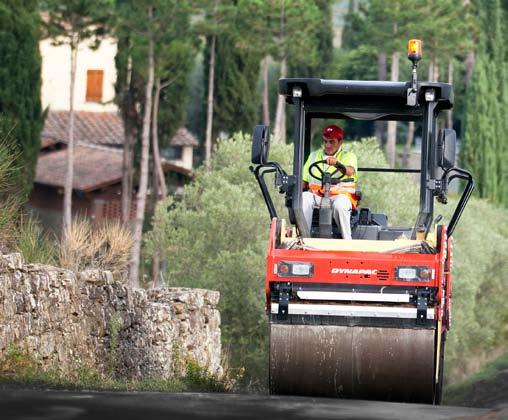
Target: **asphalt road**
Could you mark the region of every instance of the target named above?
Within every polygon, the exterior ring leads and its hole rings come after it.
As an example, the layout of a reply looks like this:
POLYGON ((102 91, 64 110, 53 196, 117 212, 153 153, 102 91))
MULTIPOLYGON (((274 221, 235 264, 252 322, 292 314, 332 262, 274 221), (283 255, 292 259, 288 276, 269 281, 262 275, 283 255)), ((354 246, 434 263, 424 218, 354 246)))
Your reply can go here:
POLYGON ((184 419, 188 420, 201 419, 260 419, 264 420, 307 419, 387 419, 391 420, 406 419, 490 419, 507 418, 503 414, 490 409, 422 405, 351 400, 344 400, 257 395, 197 393, 112 392, 92 392, 88 391, 76 392, 40 390, 0 389, 0 420, 32 420, 119 419, 123 420, 136 419, 184 419))

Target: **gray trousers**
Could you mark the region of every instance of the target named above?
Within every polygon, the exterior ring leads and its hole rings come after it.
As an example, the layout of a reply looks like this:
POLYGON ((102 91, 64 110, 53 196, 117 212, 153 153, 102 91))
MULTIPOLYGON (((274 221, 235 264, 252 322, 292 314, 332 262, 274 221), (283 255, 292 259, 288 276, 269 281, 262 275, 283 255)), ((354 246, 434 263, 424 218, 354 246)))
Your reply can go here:
MULTIPOLYGON (((333 216, 337 224, 340 228, 343 239, 352 239, 351 232, 351 221, 350 221, 352 206, 351 202, 347 196, 342 194, 341 194, 330 197, 333 208, 333 216)), ((316 195, 309 191, 304 191, 302 195, 302 199, 303 213, 309 229, 311 228, 313 208, 317 206, 318 208, 321 202, 321 197, 316 195)))

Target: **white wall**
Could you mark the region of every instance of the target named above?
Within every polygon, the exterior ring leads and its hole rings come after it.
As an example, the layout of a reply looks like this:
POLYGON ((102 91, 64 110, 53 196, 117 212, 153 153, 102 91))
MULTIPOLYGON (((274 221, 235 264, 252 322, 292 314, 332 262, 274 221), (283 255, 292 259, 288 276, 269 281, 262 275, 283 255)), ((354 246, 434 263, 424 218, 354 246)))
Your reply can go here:
MULTIPOLYGON (((86 43, 80 44, 78 51, 74 106, 74 110, 89 111, 117 111, 117 106, 111 102, 115 97, 114 86, 117 77, 114 59, 117 51, 117 43, 112 39, 104 39, 97 50, 90 49, 86 43), (86 102, 86 96, 87 70, 103 70, 103 104, 86 102)), ((70 47, 65 45, 59 46, 52 46, 50 40, 44 40, 39 43, 42 59, 42 108, 50 107, 51 110, 69 110, 70 78, 70 47)))
POLYGON ((183 146, 182 149, 182 158, 177 160, 175 159, 171 159, 170 162, 174 164, 185 168, 191 170, 193 169, 193 148, 189 146, 183 146))

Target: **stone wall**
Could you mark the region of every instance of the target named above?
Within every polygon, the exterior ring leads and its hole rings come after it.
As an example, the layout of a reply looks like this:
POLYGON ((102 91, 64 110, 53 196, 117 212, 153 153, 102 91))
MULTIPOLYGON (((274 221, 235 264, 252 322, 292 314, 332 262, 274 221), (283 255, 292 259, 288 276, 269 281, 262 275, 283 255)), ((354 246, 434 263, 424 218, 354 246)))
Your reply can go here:
POLYGON ((110 273, 93 270, 77 273, 54 267, 35 264, 25 264, 20 254, 0 255, 0 359, 13 345, 27 350, 37 361, 46 366, 57 366, 64 371, 70 371, 79 366, 93 367, 102 372, 111 371, 112 367, 129 377, 167 377, 182 373, 186 360, 190 358, 214 373, 221 374, 220 314, 216 308, 219 300, 219 292, 200 289, 173 288, 150 290, 134 289, 114 281, 110 273))

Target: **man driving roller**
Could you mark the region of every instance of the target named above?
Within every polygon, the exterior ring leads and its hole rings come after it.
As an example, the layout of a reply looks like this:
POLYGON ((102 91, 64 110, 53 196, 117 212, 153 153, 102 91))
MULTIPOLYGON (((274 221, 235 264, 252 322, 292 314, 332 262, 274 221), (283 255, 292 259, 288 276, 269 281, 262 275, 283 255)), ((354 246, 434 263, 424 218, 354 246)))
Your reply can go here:
POLYGON ((315 179, 308 169, 314 162, 327 161, 318 164, 320 171, 311 171, 316 175, 322 171, 321 176, 325 173, 337 172, 331 179, 341 178, 338 183, 332 183, 329 194, 333 209, 333 217, 340 228, 343 239, 352 239, 350 222, 351 210, 356 207, 358 201, 355 194, 357 178, 357 156, 351 152, 344 151, 342 147, 344 136, 344 131, 336 125, 329 125, 322 130, 323 148, 310 154, 303 168, 303 190, 302 201, 304 217, 310 230, 312 219, 313 207, 321 205, 321 200, 324 194, 324 190, 321 179, 315 179))

